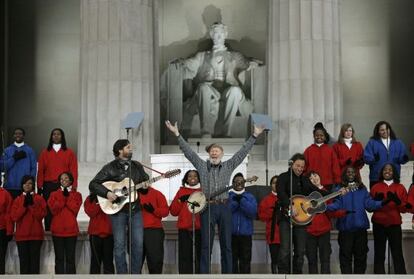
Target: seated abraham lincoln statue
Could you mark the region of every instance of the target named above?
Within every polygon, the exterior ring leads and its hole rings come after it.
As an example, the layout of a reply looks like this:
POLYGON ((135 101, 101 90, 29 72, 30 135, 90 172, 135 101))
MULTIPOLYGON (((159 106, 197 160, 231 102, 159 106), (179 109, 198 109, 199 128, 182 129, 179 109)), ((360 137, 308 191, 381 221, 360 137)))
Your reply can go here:
POLYGON ((239 77, 240 73, 251 69, 259 65, 260 61, 248 58, 238 52, 228 50, 224 43, 228 35, 227 26, 221 23, 215 23, 210 27, 209 34, 213 42, 212 50, 199 52, 194 56, 187 59, 178 59, 171 63, 180 63, 182 67, 184 80, 190 79, 195 88, 190 99, 184 103, 182 129, 184 130, 189 129, 194 115, 199 113, 201 137, 206 138, 214 136, 217 137, 231 137, 231 128, 237 114, 238 110, 242 116, 246 117, 252 112, 253 107, 250 101, 246 98, 242 88, 242 83, 239 77))

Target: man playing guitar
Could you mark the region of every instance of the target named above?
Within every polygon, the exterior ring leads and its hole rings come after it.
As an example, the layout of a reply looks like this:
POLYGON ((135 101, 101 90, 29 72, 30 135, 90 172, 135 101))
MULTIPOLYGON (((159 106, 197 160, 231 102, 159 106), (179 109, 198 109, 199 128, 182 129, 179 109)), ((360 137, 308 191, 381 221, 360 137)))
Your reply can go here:
MULTIPOLYGON (((114 255, 117 274, 126 274, 128 270, 126 262, 126 243, 127 241, 125 232, 128 225, 128 215, 129 207, 132 207, 132 222, 131 233, 132 237, 131 246, 131 254, 132 258, 131 273, 136 274, 140 273, 142 261, 143 247, 143 224, 141 212, 138 199, 134 202, 126 205, 118 212, 110 216, 113 231, 114 243, 114 255)), ((131 174, 131 184, 134 185, 149 179, 148 174, 144 171, 143 167, 139 162, 130 160, 132 157, 132 147, 130 143, 127 139, 119 139, 114 143, 113 152, 115 159, 103 167, 89 184, 89 191, 112 202, 116 202, 118 196, 103 185, 104 182, 111 181, 120 182, 131 174)), ((142 188, 146 189, 149 186, 145 184, 142 188)))
MULTIPOLYGON (((284 215, 279 222, 280 238, 280 246, 279 255, 278 272, 282 274, 289 274, 292 270, 294 274, 302 274, 302 269, 304 261, 306 239, 307 237, 305 226, 298 226, 296 225, 292 227, 292 236, 290 234, 290 217, 284 215), (290 237, 293 238, 293 265, 291 268, 290 258, 291 249, 290 245, 291 241, 290 237)), ((318 189, 312 185, 308 177, 303 175, 305 166, 305 158, 303 154, 297 153, 290 158, 291 165, 288 171, 281 174, 278 180, 277 193, 282 212, 292 211, 290 213, 292 217, 298 214, 291 206, 291 197, 298 194, 307 196, 314 191, 318 191, 318 189)))

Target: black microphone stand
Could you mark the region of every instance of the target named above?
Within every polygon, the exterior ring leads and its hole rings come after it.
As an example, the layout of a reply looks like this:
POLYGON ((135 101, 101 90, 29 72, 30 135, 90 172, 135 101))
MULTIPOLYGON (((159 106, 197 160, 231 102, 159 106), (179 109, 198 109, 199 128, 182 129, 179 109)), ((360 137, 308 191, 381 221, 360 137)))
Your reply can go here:
POLYGON ((200 207, 200 204, 197 202, 191 202, 187 200, 187 204, 188 202, 191 206, 192 218, 192 244, 193 270, 193 274, 196 274, 196 245, 195 222, 195 209, 196 207, 200 207))
POLYGON ((289 208, 290 206, 289 211, 290 231, 290 274, 293 274, 293 231, 292 212, 292 206, 291 202, 293 189, 293 172, 292 168, 293 162, 290 160, 289 159, 288 166, 289 164, 290 174, 290 199, 289 204, 290 202, 289 208))
MULTIPOLYGON (((128 187, 128 197, 129 201, 128 216, 128 246, 129 250, 128 257, 128 272, 131 276, 132 272, 132 206, 131 202, 132 202, 131 196, 132 182, 132 156, 128 158, 128 163, 129 171, 128 169, 129 174, 128 187)), ((131 128, 126 128, 127 135, 127 139, 129 142, 129 132, 131 128)), ((134 195, 136 195, 136 191, 134 191, 134 195)))
POLYGON ((264 143, 265 149, 265 170, 266 182, 266 186, 269 186, 268 179, 269 175, 268 162, 268 134, 269 130, 267 128, 265 131, 264 143))
MULTIPOLYGON (((211 274, 211 255, 212 253, 211 248, 212 250, 211 244, 212 246, 211 239, 211 209, 210 209, 212 204, 209 204, 208 207, 208 274, 211 274)), ((210 200, 211 194, 211 188, 209 184, 208 191, 208 197, 207 202, 211 201, 210 200)), ((214 175, 213 176, 215 186, 216 184, 216 183, 214 175)), ((214 243, 214 235, 213 237, 213 245, 214 243)), ((214 225, 213 228, 215 227, 214 225)), ((214 229, 213 232, 214 234, 214 229)))
POLYGON ((1 182, 1 187, 5 187, 4 186, 6 182, 7 177, 6 160, 5 147, 4 134, 2 129, 1 131, 2 149, 2 155, 1 157, 3 161, 3 171, 1 171, 1 178, 0 176, 1 182))
MULTIPOLYGON (((391 258, 390 251, 390 244, 388 240, 387 241, 387 248, 388 246, 387 253, 387 264, 388 274, 391 274, 391 269, 390 256, 391 258)), ((387 157, 387 162, 389 159, 389 145, 390 147, 389 138, 389 134, 390 132, 388 126, 387 128, 387 137, 386 141, 387 157)))

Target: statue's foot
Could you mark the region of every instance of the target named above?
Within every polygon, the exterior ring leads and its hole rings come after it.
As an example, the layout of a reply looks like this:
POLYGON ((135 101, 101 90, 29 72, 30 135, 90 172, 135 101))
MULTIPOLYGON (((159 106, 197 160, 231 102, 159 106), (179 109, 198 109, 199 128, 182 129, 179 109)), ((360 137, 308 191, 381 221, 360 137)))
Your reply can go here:
POLYGON ((204 134, 200 136, 202 137, 201 138, 207 139, 212 138, 212 135, 210 134, 204 134))

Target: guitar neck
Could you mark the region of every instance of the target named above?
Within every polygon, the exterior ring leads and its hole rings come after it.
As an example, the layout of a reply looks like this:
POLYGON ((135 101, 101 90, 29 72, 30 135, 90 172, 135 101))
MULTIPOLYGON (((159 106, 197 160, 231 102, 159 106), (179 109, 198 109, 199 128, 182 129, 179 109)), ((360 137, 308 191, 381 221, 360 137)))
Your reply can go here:
POLYGON ((341 192, 339 191, 332 193, 325 196, 319 199, 318 198, 318 202, 323 203, 327 201, 340 195, 341 195, 341 192))
MULTIPOLYGON (((226 187, 211 194, 208 198, 210 200, 215 197, 227 191, 228 191, 234 187, 234 184, 231 185, 226 187)), ((257 176, 253 176, 245 179, 245 183, 251 183, 257 181, 258 177, 257 176)), ((251 186, 253 185, 248 185, 250 186, 245 186, 245 188, 251 186)))
POLYGON ((231 186, 226 186, 226 187, 211 194, 209 198, 207 199, 211 199, 229 190, 233 188, 233 185, 229 185, 231 186))
POLYGON ((145 184, 151 184, 158 181, 164 177, 162 176, 158 176, 153 178, 152 178, 148 180, 135 185, 134 184, 134 189, 137 190, 141 188, 145 184))

